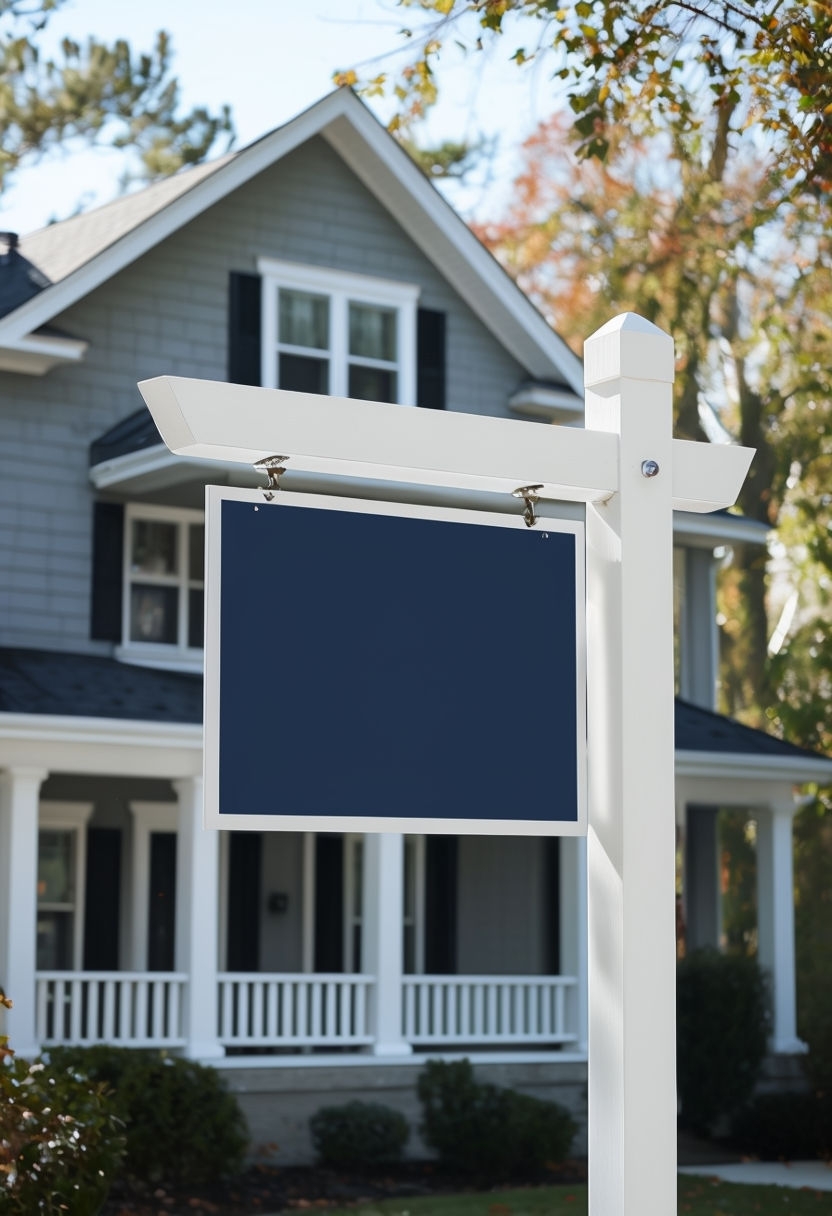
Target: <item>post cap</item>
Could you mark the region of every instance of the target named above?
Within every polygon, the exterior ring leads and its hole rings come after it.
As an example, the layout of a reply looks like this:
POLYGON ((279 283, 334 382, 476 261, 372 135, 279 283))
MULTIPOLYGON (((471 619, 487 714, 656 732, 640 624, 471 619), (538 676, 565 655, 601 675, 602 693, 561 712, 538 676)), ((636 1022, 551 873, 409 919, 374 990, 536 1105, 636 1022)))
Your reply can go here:
POLYGON ((675 362, 674 343, 670 335, 646 319, 632 312, 626 312, 611 319, 586 340, 584 346, 584 383, 587 388, 624 377, 639 380, 673 383, 675 376, 675 362))

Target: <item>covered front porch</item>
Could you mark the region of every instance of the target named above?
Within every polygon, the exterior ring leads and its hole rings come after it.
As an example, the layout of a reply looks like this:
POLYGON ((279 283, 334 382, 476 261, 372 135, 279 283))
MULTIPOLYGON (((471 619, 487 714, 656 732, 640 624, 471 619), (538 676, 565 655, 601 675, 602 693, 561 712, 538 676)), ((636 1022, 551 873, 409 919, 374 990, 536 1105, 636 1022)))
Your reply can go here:
MULTIPOLYGON (((17 1051, 27 1056, 55 1043, 106 1043, 173 1048, 195 1059, 277 1064, 417 1059, 424 1052, 512 1059, 531 1054, 565 1063, 586 1059, 587 951, 585 842, 563 839, 287 833, 215 833, 202 830, 201 681, 191 676, 129 668, 110 659, 28 653, 14 672, 29 701, 0 715, 0 980, 15 1003, 5 1023, 17 1051), (36 679, 53 714, 30 703, 36 679)), ((743 806, 757 816, 757 955, 771 975, 774 1010, 773 1051, 800 1051, 796 1028, 791 833, 796 783, 829 777, 830 762, 681 702, 676 721, 680 915, 687 946, 720 945, 719 854, 714 825, 718 807, 743 806)))
MULTIPOLYGON (((586 1050, 584 842, 384 835, 207 832, 202 829, 202 732, 199 723, 7 712, 0 715, 0 956, 2 985, 15 1001, 5 1026, 21 1055, 65 1043, 165 1047, 202 1060, 242 1057, 281 1064, 325 1056, 399 1059, 423 1051, 539 1051, 582 1060, 586 1050)), ((198 681, 170 673, 169 702, 198 681)), ((149 675, 159 693, 160 673, 125 670, 141 686, 149 675)), ((83 656, 84 674, 88 681, 97 663, 83 656)))

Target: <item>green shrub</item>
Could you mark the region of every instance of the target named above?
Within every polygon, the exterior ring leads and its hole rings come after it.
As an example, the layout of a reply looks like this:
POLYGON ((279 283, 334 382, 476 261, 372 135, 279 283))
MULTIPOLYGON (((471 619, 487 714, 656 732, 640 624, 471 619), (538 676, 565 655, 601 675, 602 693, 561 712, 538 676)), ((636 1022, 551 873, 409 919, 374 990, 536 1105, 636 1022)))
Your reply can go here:
POLYGON ((409 1136, 409 1126, 403 1114, 381 1104, 354 1101, 342 1105, 322 1108, 309 1120, 314 1149, 324 1164, 336 1167, 369 1167, 398 1160, 409 1136))
POLYGON ((802 1093, 780 1093, 760 1095, 738 1114, 733 1123, 731 1141, 740 1151, 767 1160, 798 1160, 832 1156, 832 1095, 812 1092, 802 1093))
POLYGON ((126 1147, 123 1171, 144 1181, 163 1179, 182 1185, 207 1183, 240 1170, 248 1138, 241 1110, 216 1070, 185 1059, 170 1057, 160 1052, 100 1046, 88 1048, 59 1048, 52 1053, 54 1060, 69 1064, 96 1081, 106 1083, 114 1092, 115 1111, 125 1123, 126 1147))
POLYGON ((418 1092, 423 1109, 422 1133, 426 1143, 437 1151, 441 1162, 450 1169, 473 1175, 484 1180, 498 1180, 536 1172, 566 1157, 577 1129, 573 1119, 561 1105, 475 1080, 470 1060, 449 1063, 428 1060, 419 1077, 418 1092))
POLYGON ((768 995, 764 977, 754 958, 721 955, 714 950, 699 950, 680 962, 677 971, 677 1077, 683 1125, 700 1134, 709 1134, 720 1117, 732 1115, 751 1098, 765 1057, 769 1028, 768 995))
POLYGON ((87 1080, 66 1066, 15 1059, 0 1063, 0 1209, 11 1216, 66 1216, 92 1216, 100 1210, 122 1157, 124 1140, 105 1085, 87 1080))

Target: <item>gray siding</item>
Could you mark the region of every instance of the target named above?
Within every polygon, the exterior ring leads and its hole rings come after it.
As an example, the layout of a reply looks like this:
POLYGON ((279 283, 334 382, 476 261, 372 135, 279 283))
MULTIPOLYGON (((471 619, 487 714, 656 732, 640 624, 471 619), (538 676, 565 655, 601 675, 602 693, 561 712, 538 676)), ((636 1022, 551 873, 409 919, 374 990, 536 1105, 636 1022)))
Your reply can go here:
POLYGON ((0 644, 104 652, 109 648, 89 641, 92 492, 88 477, 88 443, 141 405, 136 381, 163 373, 223 380, 226 374, 228 272, 232 270, 253 271, 260 255, 419 283, 422 306, 444 310, 448 319, 448 408, 470 412, 504 415, 506 399, 523 377, 523 369, 505 352, 397 224, 322 139, 314 139, 182 229, 60 317, 56 324, 91 343, 83 366, 57 368, 42 378, 0 373, 0 644))

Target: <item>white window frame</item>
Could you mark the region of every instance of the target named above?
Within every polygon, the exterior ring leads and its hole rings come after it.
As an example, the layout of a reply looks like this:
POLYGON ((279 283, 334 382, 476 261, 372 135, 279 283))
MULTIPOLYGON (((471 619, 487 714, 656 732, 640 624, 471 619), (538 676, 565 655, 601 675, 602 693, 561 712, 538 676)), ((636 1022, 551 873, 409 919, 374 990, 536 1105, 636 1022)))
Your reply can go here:
POLYGON ((38 842, 42 831, 53 831, 71 834, 73 838, 72 859, 73 900, 67 903, 60 903, 37 900, 37 911, 69 913, 72 917, 72 959, 69 971, 81 970, 83 952, 85 907, 87 838, 86 828, 93 811, 93 803, 78 803, 46 801, 40 803, 38 821, 38 842))
POLYGON ((348 368, 350 363, 392 369, 392 363, 349 355, 348 309, 350 303, 366 304, 395 310, 397 318, 396 335, 397 403, 414 407, 416 403, 416 330, 417 304, 420 292, 418 285, 260 257, 256 265, 262 278, 261 383, 264 387, 277 388, 278 356, 280 350, 312 357, 312 349, 287 347, 278 342, 278 292, 280 287, 329 297, 329 350, 319 352, 329 363, 329 396, 348 397, 348 368))
POLYGON ((147 504, 130 503, 125 506, 124 519, 122 622, 122 645, 116 649, 116 657, 125 662, 188 672, 202 672, 205 649, 187 646, 189 590, 201 586, 204 594, 205 582, 190 579, 182 539, 191 524, 204 525, 204 511, 147 504), (179 641, 175 645, 134 641, 130 637, 131 589, 133 581, 164 586, 175 586, 179 590, 177 632, 179 641), (132 524, 140 519, 172 524, 178 527, 177 550, 177 576, 142 574, 134 577, 131 570, 132 524))

